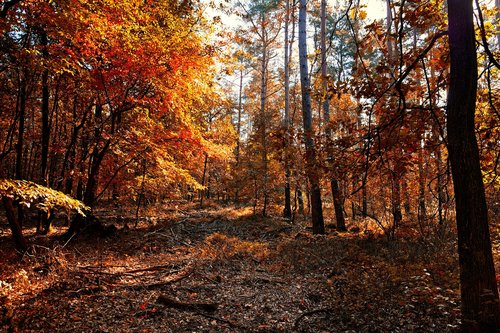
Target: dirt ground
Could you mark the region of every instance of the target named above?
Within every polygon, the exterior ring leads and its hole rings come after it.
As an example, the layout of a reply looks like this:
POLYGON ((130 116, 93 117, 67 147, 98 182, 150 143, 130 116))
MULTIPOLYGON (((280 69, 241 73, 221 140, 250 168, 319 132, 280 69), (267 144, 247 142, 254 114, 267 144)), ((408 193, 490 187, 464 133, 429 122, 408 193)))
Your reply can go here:
POLYGON ((337 233, 329 224, 327 236, 312 236, 304 219, 291 224, 280 218, 254 217, 250 208, 214 207, 201 210, 188 206, 166 210, 153 217, 141 220, 136 228, 134 218, 125 218, 115 211, 100 211, 101 221, 114 224, 119 228, 108 235, 82 234, 62 245, 56 240, 62 229, 55 230, 49 237, 31 238, 35 244, 33 254, 20 256, 13 248, 5 228, 1 234, 0 261, 0 331, 27 332, 454 332, 460 323, 458 272, 455 243, 450 239, 439 238, 386 241, 362 230, 358 232, 337 233))

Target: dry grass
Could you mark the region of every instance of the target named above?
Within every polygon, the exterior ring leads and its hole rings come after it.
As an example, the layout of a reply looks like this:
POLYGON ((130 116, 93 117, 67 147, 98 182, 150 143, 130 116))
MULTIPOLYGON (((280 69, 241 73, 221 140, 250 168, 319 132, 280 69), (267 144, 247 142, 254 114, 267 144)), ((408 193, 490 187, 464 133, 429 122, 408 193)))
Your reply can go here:
POLYGON ((264 243, 252 241, 244 241, 237 237, 232 237, 219 233, 214 233, 206 238, 202 246, 201 253, 201 257, 211 259, 215 261, 218 260, 226 260, 234 258, 250 257, 260 262, 268 258, 269 254, 268 246, 264 243))

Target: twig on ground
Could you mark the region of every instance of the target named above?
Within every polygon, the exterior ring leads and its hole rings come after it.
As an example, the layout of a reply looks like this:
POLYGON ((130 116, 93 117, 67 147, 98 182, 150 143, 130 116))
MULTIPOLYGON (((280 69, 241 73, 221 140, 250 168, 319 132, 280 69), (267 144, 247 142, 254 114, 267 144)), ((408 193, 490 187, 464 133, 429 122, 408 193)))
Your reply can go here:
POLYGON ((294 329, 297 329, 298 325, 302 319, 308 316, 309 316, 320 313, 331 313, 332 311, 332 309, 328 308, 320 308, 322 309, 317 309, 310 311, 302 313, 299 317, 297 317, 294 323, 294 329))

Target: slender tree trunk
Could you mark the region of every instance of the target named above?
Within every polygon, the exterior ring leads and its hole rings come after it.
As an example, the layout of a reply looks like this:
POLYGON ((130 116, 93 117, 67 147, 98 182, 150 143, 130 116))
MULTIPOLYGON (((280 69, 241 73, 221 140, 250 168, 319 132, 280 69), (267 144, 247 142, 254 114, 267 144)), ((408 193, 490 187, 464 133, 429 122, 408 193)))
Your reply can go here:
POLYGON ((386 21, 387 33, 386 31, 387 39, 387 43, 388 57, 389 61, 393 61, 394 59, 394 51, 395 47, 392 35, 392 17, 391 0, 386 0, 386 21))
MULTIPOLYGON (((42 75, 42 88, 41 111, 42 121, 41 144, 41 184, 47 187, 48 183, 48 175, 47 171, 48 159, 50 136, 49 111, 49 100, 50 96, 49 89, 49 74, 48 69, 44 69, 42 75)), ((45 58, 47 54, 46 48, 48 43, 46 33, 41 33, 42 46, 44 49, 43 54, 45 58)))
POLYGON ((290 164, 288 151, 290 144, 290 103, 289 80, 289 37, 290 5, 290 0, 286 0, 285 3, 285 22, 284 33, 285 37, 284 44, 284 81, 285 97, 284 95, 285 103, 284 115, 285 139, 284 159, 285 167, 285 199, 283 215, 287 219, 291 219, 292 215, 291 206, 291 198, 290 175, 290 164))
POLYGON ((261 156, 263 172, 262 179, 263 203, 262 216, 266 216, 266 212, 268 203, 268 167, 267 144, 267 114, 266 110, 267 98, 267 77, 268 55, 268 47, 267 34, 264 22, 265 21, 264 14, 261 14, 261 25, 262 47, 261 72, 260 110, 259 115, 260 118, 259 123, 260 127, 261 145, 261 156))
POLYGON ((319 176, 316 164, 316 152, 314 147, 311 105, 310 86, 310 82, 308 70, 307 47, 307 19, 306 0, 300 0, 299 21, 299 52, 300 70, 302 101, 302 108, 305 146, 306 152, 306 165, 311 191, 311 209, 313 234, 325 234, 321 197, 321 191, 319 185, 319 176))
POLYGON ((500 307, 489 231, 487 207, 479 160, 479 155, 475 133, 474 119, 477 87, 477 64, 473 17, 472 0, 448 0, 450 60, 451 60, 447 116, 448 146, 456 203, 456 214, 458 238, 463 325, 464 332, 500 332, 500 307))
POLYGON ((239 165, 240 156, 241 134, 241 126, 242 108, 243 86, 243 68, 240 69, 239 91, 238 104, 237 125, 237 136, 236 157, 236 165, 239 165))
MULTIPOLYGON (((41 142, 41 167, 40 184, 44 186, 49 186, 48 173, 48 161, 50 137, 49 110, 49 100, 50 96, 49 87, 49 73, 48 69, 44 69, 42 73, 42 81, 41 83, 42 87, 41 110, 42 121, 41 142)), ((50 220, 48 214, 40 211, 37 229, 37 233, 46 234, 50 231, 50 220)), ((48 44, 46 32, 41 32, 40 36, 41 40, 43 58, 47 60, 48 56, 47 48, 48 44)))
MULTIPOLYGON (((205 155, 203 171, 201 186, 205 186, 205 182, 207 170, 208 159, 208 155, 206 152, 205 155)), ((204 193, 204 189, 203 189, 201 190, 200 191, 200 198, 199 196, 200 202, 200 209, 203 205, 203 200, 205 195, 204 193)))
MULTIPOLYGON (((21 75, 20 73, 18 99, 19 97, 19 108, 18 112, 19 116, 19 120, 18 137, 16 149, 16 166, 15 179, 23 179, 23 162, 24 140, 26 113, 27 89, 27 85, 26 81, 27 77, 27 71, 25 69, 21 75)), ((17 223, 21 229, 24 221, 24 208, 19 204, 18 209, 17 223)))
POLYGON ((411 208, 410 195, 408 187, 408 185, 405 179, 402 179, 401 186, 401 187, 403 194, 404 201, 403 203, 404 209, 406 214, 411 214, 411 208))
POLYGON ((142 164, 142 176, 141 187, 137 202, 135 217, 136 218, 135 227, 137 227, 139 220, 139 214, 141 203, 144 199, 145 177, 146 173, 147 161, 146 159, 143 159, 142 164))
POLYGON ((19 107, 18 111, 19 119, 18 136, 16 148, 16 169, 15 175, 16 179, 23 179, 23 161, 24 139, 25 126, 26 108, 27 91, 26 82, 26 77, 25 73, 20 74, 18 95, 19 97, 19 107))
POLYGON ((402 220, 401 203, 401 183, 399 174, 393 171, 392 174, 392 181, 391 202, 393 218, 393 224, 391 234, 391 238, 394 239, 396 230, 402 220))
MULTIPOLYGON (((239 94, 238 103, 237 127, 237 134, 236 159, 236 169, 238 173, 239 171, 240 158, 241 134, 241 127, 242 107, 243 85, 243 66, 240 70, 239 94)), ((240 187, 239 184, 236 184, 235 203, 239 202, 239 191, 240 187)))
POLYGON ((423 227, 425 222, 427 213, 426 213, 425 190, 425 184, 426 178, 425 180, 424 163, 424 148, 422 144, 423 139, 421 137, 420 142, 420 146, 418 152, 418 181, 419 185, 418 206, 418 222, 421 229, 423 232, 423 227))
POLYGON ((298 212, 300 215, 304 215, 304 206, 303 193, 301 189, 297 187, 296 189, 296 193, 298 204, 298 212))
POLYGON ((445 195, 444 190, 445 190, 445 186, 444 182, 445 172, 442 159, 441 146, 437 146, 436 162, 437 166, 436 166, 438 174, 437 177, 438 211, 438 221, 439 225, 444 225, 444 214, 443 210, 444 210, 445 195))
POLYGON ((362 186, 362 217, 367 217, 368 211, 367 205, 368 207, 367 200, 367 190, 366 183, 367 182, 363 181, 362 186))
MULTIPOLYGON (((327 58, 326 60, 326 0, 321 0, 321 66, 323 86, 322 106, 325 130, 325 136, 330 141, 332 134, 331 128, 329 124, 330 120, 330 113, 329 109, 330 101, 330 93, 328 87, 327 58)), ((330 182, 334 207, 336 219, 337 231, 346 231, 345 221, 343 213, 342 200, 338 181, 335 176, 330 176, 330 182)), ((334 158, 330 152, 327 157, 329 164, 332 164, 334 158)))

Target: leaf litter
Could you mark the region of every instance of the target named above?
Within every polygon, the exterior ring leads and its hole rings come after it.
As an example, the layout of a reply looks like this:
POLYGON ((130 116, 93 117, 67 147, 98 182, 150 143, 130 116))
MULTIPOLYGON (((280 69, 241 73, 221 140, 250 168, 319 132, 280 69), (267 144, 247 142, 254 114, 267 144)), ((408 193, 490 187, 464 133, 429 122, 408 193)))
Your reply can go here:
POLYGON ((33 254, 18 257, 8 254, 14 252, 5 236, 0 273, 0 330, 19 332, 454 332, 460 324, 460 308, 457 261, 455 243, 448 239, 435 246, 429 241, 402 239, 390 242, 382 238, 367 238, 358 233, 331 233, 325 236, 314 236, 309 233, 305 219, 292 224, 280 218, 261 218, 239 212, 234 208, 216 208, 201 210, 187 209, 156 219, 155 223, 143 220, 137 228, 121 228, 109 238, 79 236, 64 248, 53 239, 40 240, 47 244, 34 246, 33 254))

